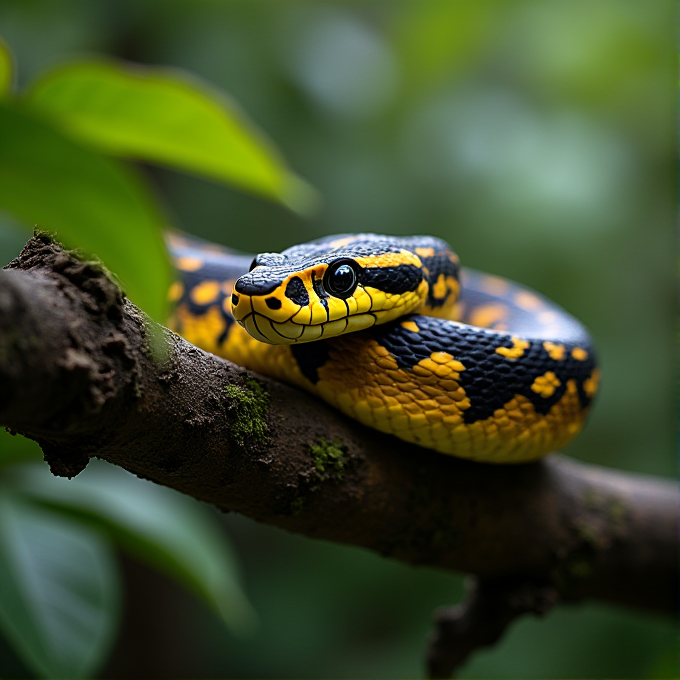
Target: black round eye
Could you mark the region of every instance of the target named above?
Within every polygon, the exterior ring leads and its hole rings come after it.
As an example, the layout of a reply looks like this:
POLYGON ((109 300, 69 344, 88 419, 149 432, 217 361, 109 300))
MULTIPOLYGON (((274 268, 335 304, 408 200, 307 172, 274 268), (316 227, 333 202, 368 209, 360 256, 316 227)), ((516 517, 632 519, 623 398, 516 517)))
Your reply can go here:
POLYGON ((324 276, 323 285, 327 292, 336 297, 341 298, 346 298, 350 296, 356 288, 358 281, 356 270, 356 263, 352 260, 338 260, 329 266, 324 276))

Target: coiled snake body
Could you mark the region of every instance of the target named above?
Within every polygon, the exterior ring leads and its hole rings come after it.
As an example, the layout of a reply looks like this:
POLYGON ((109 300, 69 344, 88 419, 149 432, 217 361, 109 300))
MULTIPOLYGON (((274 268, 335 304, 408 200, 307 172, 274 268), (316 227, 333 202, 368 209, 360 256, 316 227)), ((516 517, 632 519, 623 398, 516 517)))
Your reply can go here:
POLYGON ((580 323, 551 301, 524 287, 501 278, 459 267, 458 258, 444 241, 430 237, 390 237, 367 234, 327 237, 277 253, 246 256, 195 238, 174 234, 167 237, 180 278, 169 291, 175 307, 169 325, 192 343, 249 368, 307 389, 366 425, 443 453, 485 462, 510 463, 532 460, 565 445, 581 430, 600 377, 589 334, 580 323))

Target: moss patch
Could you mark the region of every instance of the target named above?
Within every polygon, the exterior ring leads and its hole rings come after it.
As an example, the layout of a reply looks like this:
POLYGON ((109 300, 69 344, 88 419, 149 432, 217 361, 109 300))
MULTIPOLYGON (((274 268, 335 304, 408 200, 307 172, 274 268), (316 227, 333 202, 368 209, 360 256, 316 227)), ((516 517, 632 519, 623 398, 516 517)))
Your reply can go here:
POLYGON ((313 463, 313 467, 299 474, 299 481, 298 494, 289 503, 289 514, 295 516, 307 509, 307 501, 322 488, 321 482, 332 480, 341 481, 344 475, 356 462, 347 453, 347 447, 338 439, 330 441, 323 437, 319 437, 309 446, 308 451, 313 463))
POLYGON ((338 439, 331 442, 320 436, 314 444, 310 445, 310 454, 314 462, 316 476, 321 480, 325 480, 333 477, 339 480, 343 478, 345 468, 348 461, 348 457, 346 453, 346 449, 338 439))
POLYGON ((169 361, 171 354, 171 337, 170 332, 165 329, 149 317, 143 318, 144 328, 144 338, 145 344, 143 349, 146 355, 157 365, 162 365, 169 361))
POLYGON ((241 386, 231 385, 225 386, 225 392, 231 401, 230 408, 232 418, 231 433, 235 439, 242 443, 247 440, 264 441, 266 437, 266 417, 269 407, 269 394, 257 380, 249 378, 241 386))

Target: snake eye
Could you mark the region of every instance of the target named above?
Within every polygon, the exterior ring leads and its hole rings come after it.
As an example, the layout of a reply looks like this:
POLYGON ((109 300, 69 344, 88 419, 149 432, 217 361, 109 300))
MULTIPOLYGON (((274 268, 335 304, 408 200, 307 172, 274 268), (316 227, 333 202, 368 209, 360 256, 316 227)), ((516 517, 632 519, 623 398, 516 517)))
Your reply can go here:
POLYGON ((356 288, 358 281, 356 270, 356 264, 353 260, 347 259, 342 259, 334 262, 327 269, 323 279, 323 285, 326 291, 332 295, 339 298, 346 298, 350 296, 356 288))

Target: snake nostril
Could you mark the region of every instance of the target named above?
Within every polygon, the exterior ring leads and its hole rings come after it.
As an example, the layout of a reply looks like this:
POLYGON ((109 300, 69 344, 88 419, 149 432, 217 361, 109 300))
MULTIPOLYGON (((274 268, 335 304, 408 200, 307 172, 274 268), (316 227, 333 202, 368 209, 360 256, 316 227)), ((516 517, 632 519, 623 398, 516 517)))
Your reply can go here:
POLYGON ((239 296, 235 293, 233 293, 231 297, 231 301, 233 306, 237 306, 239 301, 239 296))
POLYGON ((265 302, 268 307, 273 310, 277 310, 281 309, 282 305, 281 301, 278 298, 274 297, 268 297, 270 298, 266 298, 265 302))

